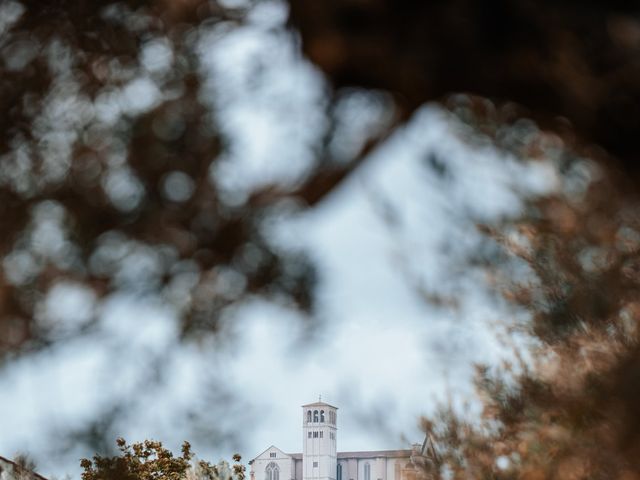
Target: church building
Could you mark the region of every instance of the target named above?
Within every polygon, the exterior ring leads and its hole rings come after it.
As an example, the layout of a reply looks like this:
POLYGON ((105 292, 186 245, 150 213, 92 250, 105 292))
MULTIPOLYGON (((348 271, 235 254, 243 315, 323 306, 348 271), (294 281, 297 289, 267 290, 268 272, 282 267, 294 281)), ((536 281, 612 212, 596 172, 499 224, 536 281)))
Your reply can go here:
POLYGON ((268 448, 250 462, 250 480, 416 480, 419 464, 423 461, 426 445, 416 445, 413 449, 372 451, 337 452, 337 407, 319 401, 302 406, 302 453, 286 453, 274 446, 268 448))
POLYGON ((47 480, 46 478, 32 471, 25 466, 8 459, 0 456, 0 480, 47 480))

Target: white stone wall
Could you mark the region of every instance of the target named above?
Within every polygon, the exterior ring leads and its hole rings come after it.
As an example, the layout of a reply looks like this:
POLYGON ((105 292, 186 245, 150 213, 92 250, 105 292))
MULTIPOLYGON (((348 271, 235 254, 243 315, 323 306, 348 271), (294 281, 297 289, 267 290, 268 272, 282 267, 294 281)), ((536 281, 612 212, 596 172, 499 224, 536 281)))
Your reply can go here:
POLYGON ((12 462, 4 458, 0 457, 0 480, 45 480, 44 478, 34 473, 24 469, 18 466, 12 462))
POLYGON ((337 408, 319 402, 315 404, 305 405, 302 410, 303 429, 303 480, 335 480, 336 476, 337 446, 337 408))
POLYGON ((303 478, 303 463, 302 459, 296 459, 294 460, 295 466, 295 480, 302 480, 303 478))
POLYGON ((337 408, 320 401, 302 406, 302 438, 303 450, 302 454, 293 454, 295 458, 273 446, 266 450, 252 461, 251 466, 250 480, 267 480, 265 468, 272 462, 279 467, 279 476, 278 480, 416 480, 415 470, 406 450, 370 452, 350 452, 341 454, 345 458, 337 459, 337 408), (337 479, 337 468, 338 462, 342 467, 342 479, 337 479), (370 467, 370 474, 368 479, 364 476, 367 463, 370 467))
POLYGON ((337 460, 342 467, 342 480, 365 480, 365 466, 368 462, 370 466, 370 480, 403 480, 400 473, 405 469, 409 462, 409 458, 403 457, 388 457, 382 456, 374 458, 350 458, 337 460))
POLYGON ((272 462, 278 466, 279 470, 279 480, 296 480, 294 459, 277 448, 272 446, 253 460, 251 467, 251 469, 253 480, 266 480, 266 467, 272 462))

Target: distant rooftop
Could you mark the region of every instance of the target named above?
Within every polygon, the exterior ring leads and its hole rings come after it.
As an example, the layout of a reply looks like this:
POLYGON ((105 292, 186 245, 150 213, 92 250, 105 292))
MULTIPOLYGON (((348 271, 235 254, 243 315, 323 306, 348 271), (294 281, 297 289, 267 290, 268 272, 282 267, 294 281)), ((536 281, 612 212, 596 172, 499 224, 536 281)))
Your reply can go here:
POLYGON ((303 405, 301 406, 304 407, 319 407, 321 406, 326 407, 330 407, 336 409, 338 409, 338 407, 336 407, 327 403, 320 401, 312 403, 303 405))
MULTIPOLYGON (((35 478, 39 480, 47 480, 46 478, 39 474, 23 467, 15 462, 4 457, 0 456, 0 477, 2 477, 7 464, 11 466, 14 470, 13 475, 14 478, 24 478, 22 475, 26 473, 31 478, 35 478)), ((12 478, 10 475, 8 478, 12 478)))
MULTIPOLYGON (((394 458, 401 457, 410 457, 413 451, 409 449, 402 450, 390 450, 368 451, 339 452, 337 452, 337 459, 362 458, 372 458, 394 457, 394 458)), ((302 459, 302 453, 292 453, 288 455, 297 460, 302 459)))

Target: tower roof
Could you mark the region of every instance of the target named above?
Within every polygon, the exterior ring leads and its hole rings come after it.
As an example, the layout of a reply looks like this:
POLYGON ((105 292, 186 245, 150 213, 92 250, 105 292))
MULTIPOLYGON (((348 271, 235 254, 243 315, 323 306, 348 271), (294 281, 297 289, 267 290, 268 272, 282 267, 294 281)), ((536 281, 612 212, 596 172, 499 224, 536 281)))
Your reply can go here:
POLYGON ((318 401, 313 403, 302 405, 302 407, 329 407, 337 410, 339 408, 321 401, 318 401))

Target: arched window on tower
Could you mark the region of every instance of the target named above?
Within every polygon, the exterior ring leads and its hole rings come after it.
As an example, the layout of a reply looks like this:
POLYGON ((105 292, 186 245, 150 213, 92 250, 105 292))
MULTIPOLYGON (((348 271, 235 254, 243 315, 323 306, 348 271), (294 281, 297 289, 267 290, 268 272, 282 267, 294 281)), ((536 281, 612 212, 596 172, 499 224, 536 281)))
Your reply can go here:
POLYGON ((325 422, 324 411, 325 410, 321 410, 320 413, 320 422, 323 423, 325 422))
POLYGON ((318 410, 314 410, 313 415, 313 422, 318 422, 318 410))
POLYGON ((270 462, 267 466, 265 470, 265 480, 279 480, 279 468, 276 463, 272 462, 270 462))
POLYGON ((311 410, 308 410, 307 413, 307 422, 311 422, 312 418, 312 414, 311 410))
POLYGON ((371 475, 370 474, 370 464, 367 462, 364 467, 364 480, 370 480, 371 475))
POLYGON ((338 480, 342 480, 342 465, 338 463, 337 466, 337 474, 336 479, 338 480))

